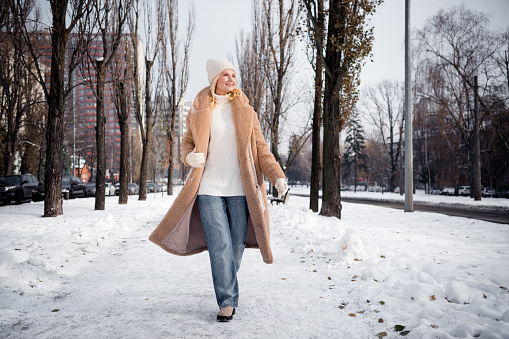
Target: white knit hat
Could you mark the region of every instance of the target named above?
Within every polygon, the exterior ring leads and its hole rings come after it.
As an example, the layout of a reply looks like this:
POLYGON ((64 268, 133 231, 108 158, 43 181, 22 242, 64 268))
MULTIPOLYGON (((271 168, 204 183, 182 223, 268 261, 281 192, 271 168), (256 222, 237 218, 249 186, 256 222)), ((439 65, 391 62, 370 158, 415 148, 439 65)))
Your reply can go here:
POLYGON ((231 69, 235 71, 235 69, 232 63, 225 59, 209 59, 206 63, 206 68, 208 76, 208 80, 211 85, 213 83, 212 82, 223 70, 227 69, 231 69))

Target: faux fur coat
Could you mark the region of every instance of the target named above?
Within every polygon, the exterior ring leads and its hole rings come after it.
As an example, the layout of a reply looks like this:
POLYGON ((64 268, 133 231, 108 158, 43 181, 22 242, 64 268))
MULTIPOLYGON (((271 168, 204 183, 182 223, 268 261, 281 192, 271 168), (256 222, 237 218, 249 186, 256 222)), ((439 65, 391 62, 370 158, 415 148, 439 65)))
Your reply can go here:
MULTIPOLYGON (((264 262, 270 264, 273 260, 270 244, 269 217, 266 194, 262 173, 274 184, 278 178, 285 178, 284 173, 270 151, 268 144, 265 142, 256 113, 250 105, 247 97, 243 93, 231 100, 231 108, 235 131, 243 188, 245 193, 249 211, 248 230, 246 244, 246 248, 259 248, 264 262), (249 147, 251 147, 252 157, 256 170, 258 182, 261 189, 261 200, 258 195, 252 168, 252 164, 249 147)), ((149 237, 150 240, 172 254, 181 255, 190 255, 202 252, 207 249, 205 236, 196 198, 204 168, 192 168, 183 188, 161 222, 149 237)), ((211 117, 211 104, 210 86, 199 92, 186 119, 187 129, 182 145, 181 160, 187 165, 186 156, 195 149, 197 153, 204 153, 206 160, 209 140, 211 117)))

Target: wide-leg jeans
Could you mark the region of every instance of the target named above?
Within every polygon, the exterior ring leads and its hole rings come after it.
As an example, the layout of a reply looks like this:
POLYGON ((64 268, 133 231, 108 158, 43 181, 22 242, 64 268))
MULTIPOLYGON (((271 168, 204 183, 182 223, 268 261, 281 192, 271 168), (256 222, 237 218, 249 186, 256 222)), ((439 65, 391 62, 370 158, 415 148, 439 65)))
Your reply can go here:
POLYGON ((227 306, 238 307, 239 291, 237 277, 237 273, 240 267, 242 256, 244 251, 247 234, 247 225, 249 213, 246 198, 245 196, 233 196, 225 197, 205 195, 198 195, 198 199, 199 209, 205 233, 211 266, 212 275, 215 293, 217 302, 220 309, 227 306))

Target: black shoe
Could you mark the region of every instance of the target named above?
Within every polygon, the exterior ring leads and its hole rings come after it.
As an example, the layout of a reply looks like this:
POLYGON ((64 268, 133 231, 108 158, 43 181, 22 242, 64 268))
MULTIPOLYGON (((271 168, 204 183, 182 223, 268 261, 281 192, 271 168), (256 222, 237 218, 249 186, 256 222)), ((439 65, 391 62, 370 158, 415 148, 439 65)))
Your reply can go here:
POLYGON ((235 308, 231 307, 227 306, 229 307, 224 307, 218 312, 217 317, 217 321, 220 322, 227 322, 233 319, 233 315, 235 314, 235 308))

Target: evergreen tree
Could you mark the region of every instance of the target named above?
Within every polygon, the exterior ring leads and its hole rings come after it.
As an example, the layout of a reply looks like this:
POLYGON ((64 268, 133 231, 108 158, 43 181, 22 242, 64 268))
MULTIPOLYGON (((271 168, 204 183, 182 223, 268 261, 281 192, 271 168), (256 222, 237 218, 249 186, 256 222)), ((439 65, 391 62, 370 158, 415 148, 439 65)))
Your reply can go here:
POLYGON ((354 192, 356 190, 358 179, 358 171, 362 169, 366 169, 366 155, 364 151, 366 147, 365 142, 364 134, 359 115, 358 113, 354 113, 351 118, 346 128, 347 136, 345 140, 345 153, 343 157, 343 174, 345 177, 350 175, 353 168, 354 182, 354 192))

